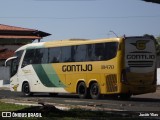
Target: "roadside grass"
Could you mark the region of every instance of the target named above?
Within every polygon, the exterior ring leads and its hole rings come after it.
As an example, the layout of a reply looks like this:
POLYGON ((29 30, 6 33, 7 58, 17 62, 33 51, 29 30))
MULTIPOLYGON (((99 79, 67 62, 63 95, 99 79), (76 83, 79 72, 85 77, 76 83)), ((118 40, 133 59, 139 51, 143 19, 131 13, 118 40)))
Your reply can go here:
POLYGON ((30 107, 28 106, 22 105, 18 105, 14 104, 6 103, 0 101, 0 111, 14 111, 24 109, 30 107))
MULTIPOLYGON (((122 120, 147 120, 147 118, 140 117, 142 118, 136 117, 131 117, 130 115, 118 114, 113 113, 115 112, 99 111, 92 111, 86 110, 79 108, 73 108, 67 111, 65 110, 60 110, 55 107, 51 105, 37 106, 30 106, 18 105, 1 102, 0 103, 0 110, 1 112, 6 111, 6 112, 29 113, 42 113, 42 118, 35 118, 37 117, 29 118, 13 118, 16 119, 31 120, 29 119, 36 120, 55 120, 59 119, 62 120, 82 120, 80 119, 87 120, 116 120, 120 118, 122 120)), ((1 116, 0 114, 0 118, 1 120, 1 116)), ((11 117, 10 119, 12 119, 11 117)), ((150 118, 149 120, 151 120, 150 118)), ((154 120, 153 118, 152 120, 154 120)))

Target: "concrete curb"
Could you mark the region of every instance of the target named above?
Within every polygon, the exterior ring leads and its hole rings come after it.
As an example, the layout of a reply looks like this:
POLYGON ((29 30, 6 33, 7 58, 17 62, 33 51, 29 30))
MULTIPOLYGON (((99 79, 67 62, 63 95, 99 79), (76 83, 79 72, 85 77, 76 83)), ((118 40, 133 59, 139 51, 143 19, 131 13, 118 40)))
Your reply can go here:
POLYGON ((1 86, 0 85, 0 90, 9 90, 10 88, 10 84, 5 84, 1 86))
MULTIPOLYGON (((21 101, 13 99, 0 99, 1 102, 13 104, 17 105, 30 106, 42 106, 42 105, 36 102, 32 101, 21 101)), ((52 105, 56 107, 57 109, 62 110, 67 110, 71 109, 71 107, 63 105, 58 105, 60 104, 56 105, 53 103, 54 104, 50 103, 45 103, 45 105, 52 105)))
MULTIPOLYGON (((77 108, 75 109, 80 109, 94 111, 125 111, 123 110, 117 109, 107 108, 103 108, 96 106, 92 105, 94 106, 90 106, 76 105, 61 104, 46 102, 44 102, 44 105, 48 105, 55 106, 57 109, 62 110, 68 110, 73 109, 77 108)), ((19 105, 35 106, 42 106, 42 104, 40 104, 41 102, 40 103, 35 101, 31 101, 23 100, 24 101, 13 99, 0 99, 1 102, 14 104, 19 105)))

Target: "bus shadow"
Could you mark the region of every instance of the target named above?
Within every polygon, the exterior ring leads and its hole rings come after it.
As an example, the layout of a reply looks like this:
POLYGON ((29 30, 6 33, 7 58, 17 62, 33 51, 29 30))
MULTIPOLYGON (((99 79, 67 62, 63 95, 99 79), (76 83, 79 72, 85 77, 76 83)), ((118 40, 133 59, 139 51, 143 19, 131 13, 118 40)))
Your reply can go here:
POLYGON ((131 102, 143 102, 148 103, 152 102, 156 103, 160 103, 160 98, 150 98, 146 97, 148 98, 143 97, 145 98, 140 97, 142 98, 138 97, 132 97, 128 99, 123 99, 115 97, 110 96, 106 96, 100 99, 103 100, 109 100, 114 101, 112 100, 117 101, 124 101, 128 102, 126 101, 131 102))
POLYGON ((129 99, 129 101, 142 102, 155 102, 160 103, 160 98, 139 98, 136 97, 129 99))
POLYGON ((25 96, 22 94, 19 96, 24 97, 31 97, 40 98, 38 97, 47 98, 77 98, 78 99, 79 98, 78 95, 72 94, 59 94, 55 96, 54 95, 50 95, 46 93, 37 93, 32 96, 25 96))
POLYGON ((104 96, 104 97, 100 99, 102 100, 109 100, 122 101, 127 101, 140 102, 147 102, 145 103, 149 102, 153 102, 160 103, 160 98, 150 98, 146 97, 148 98, 142 97, 144 98, 140 97, 132 97, 128 99, 122 99, 117 97, 111 96, 104 96))
MULTIPOLYGON (((97 99, 97 101, 99 100, 103 100, 101 101, 105 100, 114 101, 112 100, 117 101, 124 101, 128 102, 126 101, 139 102, 145 102, 145 103, 149 102, 147 103, 151 102, 160 103, 160 98, 144 98, 136 97, 132 97, 129 99, 122 99, 111 96, 104 96, 99 99, 97 99)), ((94 100, 90 98, 84 99, 80 99, 78 95, 74 94, 59 94, 56 96, 52 96, 46 93, 47 94, 42 93, 44 94, 37 93, 39 94, 35 94, 32 96, 29 97, 39 98, 39 97, 52 99, 57 98, 63 98, 61 99, 65 98, 63 99, 67 98, 72 99, 87 100, 94 100)), ((20 96, 26 97, 28 96, 24 96, 22 95, 20 96)))
MULTIPOLYGON (((23 93, 15 92, 11 92, 8 90, 1 90, 0 93, 0 98, 16 98, 20 97, 27 98, 40 98, 40 97, 45 99, 46 98, 52 99, 56 98, 60 98, 64 99, 62 98, 66 99, 64 98, 75 99, 79 99, 79 100, 81 99, 77 96, 79 95, 73 94, 59 94, 56 96, 51 96, 47 93, 36 93, 32 96, 24 96, 23 93)), ((141 102, 151 102, 160 103, 160 98, 150 98, 146 97, 148 98, 142 97, 144 98, 135 96, 125 100, 119 99, 113 96, 103 96, 103 97, 97 100, 97 101, 99 100, 103 100, 101 101, 105 100, 114 101, 112 100, 117 101, 126 101, 141 102)), ((86 100, 93 100, 91 99, 83 99, 86 100)))

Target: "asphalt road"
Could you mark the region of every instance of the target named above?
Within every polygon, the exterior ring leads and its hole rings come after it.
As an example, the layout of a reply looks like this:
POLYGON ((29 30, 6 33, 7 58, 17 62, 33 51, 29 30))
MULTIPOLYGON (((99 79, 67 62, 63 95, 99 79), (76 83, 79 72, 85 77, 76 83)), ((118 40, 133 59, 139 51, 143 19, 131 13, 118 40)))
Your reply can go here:
POLYGON ((97 110, 114 111, 144 111, 148 112, 152 111, 159 112, 159 117, 160 115, 160 88, 158 88, 156 93, 152 93, 134 96, 130 97, 132 98, 128 100, 124 100, 114 99, 109 97, 105 97, 101 99, 97 100, 89 99, 79 99, 77 95, 73 95, 61 94, 56 97, 52 97, 47 94, 42 93, 40 94, 35 94, 34 96, 30 97, 26 97, 21 93, 16 92, 12 92, 8 90, 0 90, 0 99, 4 101, 12 101, 22 103, 40 103, 57 105, 64 106, 70 106, 74 107, 75 106, 84 108, 89 109, 97 110))

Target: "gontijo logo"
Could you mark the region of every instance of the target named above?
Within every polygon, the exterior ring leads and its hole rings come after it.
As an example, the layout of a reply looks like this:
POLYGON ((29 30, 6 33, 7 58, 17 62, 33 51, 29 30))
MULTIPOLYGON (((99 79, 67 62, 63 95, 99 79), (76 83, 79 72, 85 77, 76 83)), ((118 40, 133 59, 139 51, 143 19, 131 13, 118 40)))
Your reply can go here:
POLYGON ((148 40, 139 40, 137 41, 135 42, 137 43, 130 43, 135 46, 137 46, 135 47, 139 50, 144 50, 146 48, 146 44, 150 41, 148 40))

